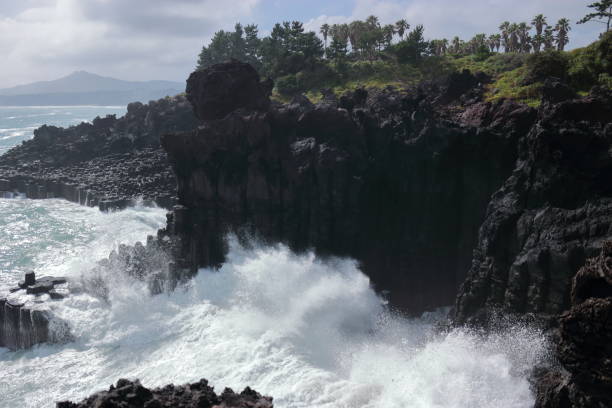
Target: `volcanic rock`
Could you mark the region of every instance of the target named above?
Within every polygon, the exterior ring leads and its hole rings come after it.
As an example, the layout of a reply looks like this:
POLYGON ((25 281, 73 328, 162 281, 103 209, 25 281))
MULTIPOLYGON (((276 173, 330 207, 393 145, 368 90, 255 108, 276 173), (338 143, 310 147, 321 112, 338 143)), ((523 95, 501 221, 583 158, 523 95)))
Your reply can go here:
POLYGON ((112 408, 173 408, 177 407, 188 408, 273 408, 272 397, 265 397, 247 387, 238 395, 227 387, 220 395, 216 395, 213 388, 209 386, 207 380, 203 379, 197 382, 180 386, 170 385, 153 389, 143 387, 138 380, 132 381, 120 378, 115 386, 111 385, 108 391, 99 392, 78 403, 66 401, 57 403, 57 408, 95 408, 99 407, 112 408))

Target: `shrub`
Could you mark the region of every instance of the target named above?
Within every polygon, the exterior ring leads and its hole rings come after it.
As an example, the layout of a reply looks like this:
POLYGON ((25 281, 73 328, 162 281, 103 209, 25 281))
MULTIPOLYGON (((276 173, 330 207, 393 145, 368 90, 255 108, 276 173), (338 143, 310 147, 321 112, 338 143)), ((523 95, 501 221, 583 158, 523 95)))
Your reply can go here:
POLYGON ((567 79, 569 63, 568 58, 563 52, 555 51, 545 51, 547 52, 536 53, 529 55, 526 60, 526 70, 523 84, 526 85, 533 84, 537 82, 542 82, 549 77, 556 77, 563 80, 567 79))
POLYGON ((612 74, 612 31, 602 35, 600 40, 584 48, 574 50, 569 52, 569 68, 568 73, 570 84, 575 88, 579 90, 586 90, 595 85, 600 85, 610 87, 610 78, 612 74))
POLYGON ((289 96, 297 94, 300 90, 297 82, 296 75, 291 74, 278 78, 276 81, 276 88, 279 94, 285 96, 289 96))

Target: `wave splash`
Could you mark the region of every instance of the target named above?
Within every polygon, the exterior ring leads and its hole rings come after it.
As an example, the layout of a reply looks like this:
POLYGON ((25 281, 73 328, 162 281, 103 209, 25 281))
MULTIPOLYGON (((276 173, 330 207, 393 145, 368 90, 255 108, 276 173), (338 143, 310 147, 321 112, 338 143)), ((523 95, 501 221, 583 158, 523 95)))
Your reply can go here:
POLYGON ((435 330, 436 313, 418 319, 407 319, 389 312, 384 302, 370 287, 368 279, 351 260, 320 261, 313 254, 295 255, 283 246, 246 249, 232 239, 228 261, 219 271, 203 270, 190 282, 173 293, 150 297, 145 283, 122 280, 111 286, 108 303, 84 293, 66 299, 56 313, 70 323, 75 342, 62 345, 44 345, 29 351, 16 353, 0 352, 1 388, 8 389, 8 404, 12 406, 39 406, 51 400, 80 399, 111 384, 121 377, 140 378, 145 386, 160 386, 170 382, 183 383, 208 378, 218 391, 227 386, 240 390, 248 385, 261 392, 273 396, 276 407, 493 407, 529 407, 534 403, 527 378, 532 367, 547 356, 546 344, 538 331, 520 325, 507 331, 485 336, 459 329, 444 333, 435 330))

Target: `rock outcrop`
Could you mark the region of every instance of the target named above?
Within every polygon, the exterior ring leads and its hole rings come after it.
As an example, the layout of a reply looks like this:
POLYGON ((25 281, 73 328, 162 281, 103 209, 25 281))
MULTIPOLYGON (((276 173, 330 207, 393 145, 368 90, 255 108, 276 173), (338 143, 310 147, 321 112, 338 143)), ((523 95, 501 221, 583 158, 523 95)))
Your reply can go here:
POLYGON ((46 125, 34 131, 34 138, 10 150, 0 157, 0 194, 21 193, 32 199, 57 197, 92 206, 97 206, 103 210, 123 208, 135 201, 155 202, 162 206, 171 207, 174 201, 176 181, 168 163, 165 152, 160 148, 159 139, 162 133, 194 129, 198 123, 187 100, 182 95, 150 102, 147 106, 140 103, 129 104, 126 115, 118 119, 114 115, 95 119, 90 123, 83 123, 65 129, 46 125))
POLYGON ((57 408, 96 408, 100 407, 111 408, 173 408, 177 407, 188 408, 273 408, 272 398, 263 396, 248 387, 239 394, 227 388, 219 395, 215 394, 214 389, 203 379, 197 382, 180 386, 170 385, 161 388, 149 389, 141 385, 138 380, 134 381, 120 379, 115 386, 111 385, 108 391, 99 392, 78 403, 66 401, 57 403, 57 408))
POLYGON ((36 279, 34 272, 25 274, 25 279, 19 282, 18 286, 12 289, 8 296, 0 296, 0 347, 5 347, 11 350, 27 349, 37 344, 53 341, 63 340, 68 331, 57 337, 50 327, 53 316, 46 306, 47 301, 62 299, 69 294, 66 284, 66 279, 61 277, 44 277, 36 279))
POLYGON ((528 313, 552 319, 570 307, 570 291, 572 279, 585 260, 599 252, 604 241, 612 238, 612 94, 608 91, 594 93, 587 97, 556 102, 545 100, 539 111, 538 121, 520 142, 517 163, 513 173, 493 196, 487 210, 487 215, 481 228, 471 268, 458 296, 456 304, 456 323, 476 323, 484 321, 493 309, 497 309, 506 314, 522 315, 528 313))
POLYGON ((600 408, 612 406, 612 341, 612 240, 604 244, 600 254, 596 257, 589 259, 584 267, 580 269, 573 280, 572 291, 572 308, 561 315, 557 349, 557 355, 562 367, 542 373, 538 384, 536 408, 574 407, 581 408, 600 408))
POLYGON ((481 82, 469 73, 459 74, 437 84, 430 83, 408 93, 391 89, 371 92, 361 89, 338 100, 331 95, 315 106, 302 98, 289 105, 276 105, 267 109, 261 99, 269 87, 241 63, 231 62, 192 75, 188 83, 188 97, 201 117, 208 119, 195 131, 162 135, 162 144, 168 154, 177 177, 179 202, 170 221, 168 232, 180 238, 182 247, 180 265, 193 268, 218 265, 223 262, 225 251, 224 237, 229 230, 255 236, 266 242, 285 242, 295 251, 313 249, 320 255, 348 256, 357 259, 380 293, 388 292, 391 302, 405 310, 417 313, 426 309, 451 303, 470 265, 472 250, 491 195, 510 174, 515 164, 517 140, 526 135, 537 114, 533 109, 512 103, 484 107, 469 118, 479 126, 472 125, 455 114, 460 104, 479 95, 481 82), (223 90, 245 82, 255 95, 248 96, 223 92, 223 109, 206 115, 206 108, 220 91, 218 87, 207 88, 211 77, 223 90))

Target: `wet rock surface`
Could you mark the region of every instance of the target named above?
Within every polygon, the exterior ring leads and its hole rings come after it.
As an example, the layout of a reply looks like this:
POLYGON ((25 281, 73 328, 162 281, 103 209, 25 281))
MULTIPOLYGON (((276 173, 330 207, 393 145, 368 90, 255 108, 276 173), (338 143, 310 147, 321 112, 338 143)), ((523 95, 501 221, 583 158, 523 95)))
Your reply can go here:
POLYGON ((53 318, 52 313, 44 306, 49 301, 62 299, 68 295, 67 280, 61 277, 48 277, 36 278, 34 272, 25 274, 24 280, 19 282, 18 286, 14 288, 8 296, 0 296, 0 347, 5 347, 11 350, 27 349, 37 344, 59 340, 50 329, 50 325, 53 318))
POLYGON ((138 380, 134 381, 120 379, 115 386, 111 385, 108 391, 100 392, 78 403, 66 401, 57 403, 57 408, 92 408, 96 407, 121 408, 173 408, 177 407, 190 408, 273 408, 272 398, 263 396, 247 387, 244 391, 238 394, 227 388, 218 396, 204 378, 198 382, 181 386, 169 385, 159 388, 149 389, 141 385, 138 380))
POLYGON ((167 160, 165 152, 160 148, 159 139, 162 133, 193 129, 198 123, 187 100, 182 95, 151 102, 145 105, 138 103, 129 104, 126 115, 118 119, 112 115, 65 129, 46 125, 36 130, 34 138, 6 152, 0 159, 0 192, 8 193, 19 192, 32 199, 55 197, 65 198, 71 201, 99 207, 103 210, 123 208, 138 200, 157 203, 170 208, 174 202, 176 181, 167 160))
POLYGON ((572 288, 572 308, 561 315, 558 335, 557 356, 562 366, 556 369, 551 369, 542 374, 538 383, 536 408, 569 407, 607 407, 612 406, 612 342, 612 240, 604 244, 599 255, 588 260, 585 266, 581 268, 574 278, 572 288))

